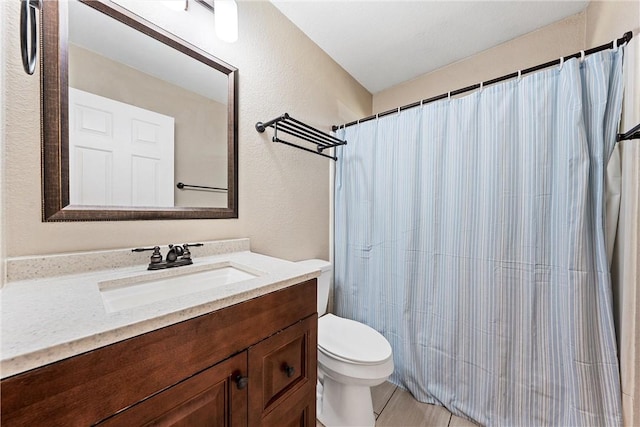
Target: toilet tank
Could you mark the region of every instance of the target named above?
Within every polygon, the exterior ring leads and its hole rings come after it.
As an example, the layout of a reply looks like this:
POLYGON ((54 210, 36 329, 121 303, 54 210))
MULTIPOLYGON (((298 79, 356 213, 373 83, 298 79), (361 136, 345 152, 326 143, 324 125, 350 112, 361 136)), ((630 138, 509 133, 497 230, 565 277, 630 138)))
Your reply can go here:
POLYGON ((310 259, 308 260, 299 261, 298 263, 311 268, 320 270, 321 274, 317 280, 317 308, 318 316, 323 316, 326 312, 329 295, 330 282, 332 269, 332 265, 328 261, 317 259, 310 259))

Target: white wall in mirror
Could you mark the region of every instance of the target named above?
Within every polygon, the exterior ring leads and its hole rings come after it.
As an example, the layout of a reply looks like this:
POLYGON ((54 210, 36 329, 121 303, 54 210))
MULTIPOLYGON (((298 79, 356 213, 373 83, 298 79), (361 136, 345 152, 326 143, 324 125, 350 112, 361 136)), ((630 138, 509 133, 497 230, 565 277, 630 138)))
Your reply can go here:
MULTIPOLYGON (((223 191, 180 189, 176 187, 178 182, 193 185, 222 188, 228 188, 227 157, 228 80, 226 75, 111 18, 77 1, 71 1, 69 5, 69 85, 74 88, 175 118, 175 154, 173 190, 175 194, 175 207, 227 207, 227 193, 223 191)), ((159 7, 156 2, 132 2, 155 4, 153 10, 173 14, 177 12, 165 7, 159 7)), ((77 186, 72 182, 70 188, 72 193, 77 186)), ((134 201, 129 206, 139 206, 134 201)))
MULTIPOLYGON (((143 72, 224 104, 227 102, 227 77, 221 73, 212 73, 211 67, 199 61, 186 61, 184 54, 161 43, 99 12, 76 1, 70 1, 69 6, 69 41, 74 44, 103 55, 113 60, 130 66, 143 72)), ((176 11, 158 6, 155 2, 134 2, 154 5, 153 10, 163 11, 167 9, 174 14, 173 18, 179 21, 184 11, 176 11)), ((146 19, 146 15, 139 15, 146 19)))

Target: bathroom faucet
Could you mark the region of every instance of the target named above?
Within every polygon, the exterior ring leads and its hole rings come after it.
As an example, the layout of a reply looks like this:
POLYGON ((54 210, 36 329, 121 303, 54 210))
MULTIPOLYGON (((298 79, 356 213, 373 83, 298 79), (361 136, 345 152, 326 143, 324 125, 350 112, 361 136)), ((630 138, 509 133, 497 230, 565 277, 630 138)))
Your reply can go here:
POLYGON ((184 252, 184 248, 178 245, 179 246, 175 246, 172 244, 168 244, 169 250, 166 256, 166 261, 169 262, 175 262, 179 256, 182 256, 184 252))
POLYGON ((154 251, 150 258, 150 262, 148 266, 148 270, 156 270, 193 264, 189 247, 196 247, 203 246, 202 242, 193 244, 186 243, 182 245, 177 245, 169 244, 168 246, 169 250, 164 261, 160 250, 160 246, 155 246, 151 248, 140 248, 132 249, 132 252, 154 251))

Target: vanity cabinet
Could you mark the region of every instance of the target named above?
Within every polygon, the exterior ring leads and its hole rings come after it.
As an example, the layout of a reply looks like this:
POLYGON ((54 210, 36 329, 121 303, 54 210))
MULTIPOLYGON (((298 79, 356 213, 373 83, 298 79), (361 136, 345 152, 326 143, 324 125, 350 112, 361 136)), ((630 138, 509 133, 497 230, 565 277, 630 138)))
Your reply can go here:
POLYGON ((129 426, 142 425, 204 426, 315 426, 316 351, 317 341, 316 279, 280 290, 219 310, 4 379, 1 384, 1 417, 3 426, 74 425, 129 426))

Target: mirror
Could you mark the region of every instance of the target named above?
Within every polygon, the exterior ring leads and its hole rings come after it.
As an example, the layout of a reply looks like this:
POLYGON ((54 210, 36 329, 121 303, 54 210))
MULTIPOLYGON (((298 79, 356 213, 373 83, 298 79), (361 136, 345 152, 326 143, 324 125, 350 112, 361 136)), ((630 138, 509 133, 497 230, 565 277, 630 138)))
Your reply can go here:
POLYGON ((237 218, 237 180, 236 69, 115 4, 92 0, 43 1, 43 54, 43 221, 237 218))

